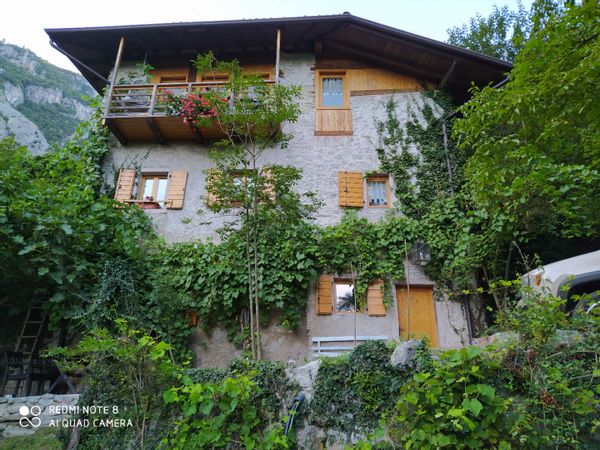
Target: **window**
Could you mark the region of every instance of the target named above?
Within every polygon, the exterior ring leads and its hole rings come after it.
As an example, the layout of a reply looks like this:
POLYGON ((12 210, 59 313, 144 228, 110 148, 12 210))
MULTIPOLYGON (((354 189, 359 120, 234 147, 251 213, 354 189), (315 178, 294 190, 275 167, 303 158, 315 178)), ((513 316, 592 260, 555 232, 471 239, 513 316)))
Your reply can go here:
POLYGON ((334 289, 335 313, 349 313, 360 312, 360 307, 356 301, 354 286, 352 280, 334 279, 334 289))
POLYGON ((184 203, 186 186, 188 173, 185 171, 173 171, 169 173, 142 173, 141 178, 136 174, 136 170, 132 169, 120 169, 117 182, 115 189, 115 200, 124 203, 134 203, 138 204, 145 209, 158 209, 162 208, 175 209, 182 209, 184 203), (135 187, 139 180, 139 184, 136 195, 134 195, 135 187))
POLYGON ((343 88, 343 77, 324 77, 322 80, 322 100, 321 105, 324 107, 341 107, 344 105, 343 88))
POLYGON ((376 176, 369 176, 367 179, 367 201, 368 207, 379 207, 386 208, 390 206, 390 200, 389 177, 386 175, 378 175, 376 176))
POLYGON ((322 109, 340 109, 349 108, 349 96, 347 90, 347 82, 345 72, 340 72, 322 71, 318 73, 318 83, 317 87, 318 95, 318 107, 322 109))
POLYGON ((155 209, 164 208, 167 194, 168 178, 167 174, 142 174, 141 182, 140 186, 138 199, 142 202, 141 205, 147 204, 144 208, 151 209, 155 209))

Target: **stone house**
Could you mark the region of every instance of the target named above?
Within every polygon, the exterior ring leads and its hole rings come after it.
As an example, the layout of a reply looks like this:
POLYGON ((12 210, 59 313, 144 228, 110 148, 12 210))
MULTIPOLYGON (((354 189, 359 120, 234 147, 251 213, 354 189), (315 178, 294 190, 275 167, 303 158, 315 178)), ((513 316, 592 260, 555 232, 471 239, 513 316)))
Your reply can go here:
MULTIPOLYGON (((103 119, 114 135, 106 169, 120 169, 115 196, 120 201, 154 205, 148 211, 158 232, 171 242, 212 238, 225 219, 208 212, 211 225, 204 225, 208 217, 195 214, 207 201, 205 171, 214 165, 208 155, 214 138, 189 127, 157 106, 167 90, 200 90, 224 80, 207 79, 197 73, 190 61, 195 55, 211 50, 219 59, 238 59, 244 71, 256 73, 269 83, 301 85, 300 116, 296 123, 282 125, 294 137, 286 151, 265 152, 262 163, 292 165, 301 169, 303 176, 297 188, 301 191, 316 191, 324 203, 315 219, 322 225, 338 223, 345 209, 357 209, 360 216, 379 221, 394 202, 394 180, 380 171, 375 146, 377 136, 373 119, 384 117, 386 100, 395 98, 399 119, 408 120, 408 105, 418 106, 430 100, 422 94, 425 88, 446 89, 459 103, 466 100, 471 82, 479 86, 501 82, 511 64, 344 13, 330 16, 46 30, 54 47, 66 54, 97 91, 108 97, 103 119), (154 67, 148 74, 139 70, 141 61, 154 67)), ((272 325, 263 332, 263 353, 267 358, 305 360, 318 353, 334 353, 354 342, 354 318, 358 340, 405 338, 407 322, 403 309, 411 307, 410 330, 417 335, 427 335, 434 347, 456 347, 469 342, 468 307, 434 294, 434 284, 417 265, 405 261, 406 280, 394 280, 394 303, 385 309, 377 283, 369 289, 366 311, 350 312, 340 307, 343 298, 352 288, 346 274, 324 274, 311 286, 304 324, 295 333, 272 325)), ((224 331, 214 330, 209 336, 196 335, 202 365, 221 365, 237 350, 226 340, 224 331)))

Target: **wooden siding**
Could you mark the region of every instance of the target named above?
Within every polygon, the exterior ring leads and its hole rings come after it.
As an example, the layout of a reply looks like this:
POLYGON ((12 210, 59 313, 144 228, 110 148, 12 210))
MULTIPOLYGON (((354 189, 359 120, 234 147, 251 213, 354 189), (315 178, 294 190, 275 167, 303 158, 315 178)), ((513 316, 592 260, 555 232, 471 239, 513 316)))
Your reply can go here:
POLYGON ((350 108, 346 109, 318 109, 316 112, 316 126, 315 135, 320 136, 329 136, 352 135, 352 114, 350 108))
POLYGON ((383 280, 378 280, 369 286, 367 292, 367 303, 368 315, 371 316, 381 317, 386 315, 386 309, 384 303, 384 293, 383 288, 384 284, 383 280))
POLYGON ((378 68, 360 68, 346 71, 348 80, 350 96, 363 95, 370 95, 395 92, 408 92, 421 91, 423 87, 421 82, 415 78, 405 75, 378 68))

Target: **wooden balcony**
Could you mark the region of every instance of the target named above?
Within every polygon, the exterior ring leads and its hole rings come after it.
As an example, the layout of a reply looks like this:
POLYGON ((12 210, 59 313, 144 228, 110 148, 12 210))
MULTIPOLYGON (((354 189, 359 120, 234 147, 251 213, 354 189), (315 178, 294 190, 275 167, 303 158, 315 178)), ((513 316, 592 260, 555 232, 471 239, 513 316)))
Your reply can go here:
MULTIPOLYGON (((230 96, 225 92, 224 82, 206 81, 203 82, 142 84, 130 85, 115 85, 110 91, 104 114, 104 122, 121 143, 125 145, 130 142, 157 142, 162 145, 172 141, 196 141, 200 143, 205 143, 226 137, 218 126, 197 128, 184 124, 183 119, 178 116, 171 115, 168 109, 167 98, 169 94, 200 93, 217 90, 223 90, 225 98, 230 96)), ((273 84, 276 82, 268 80, 266 84, 273 84)))

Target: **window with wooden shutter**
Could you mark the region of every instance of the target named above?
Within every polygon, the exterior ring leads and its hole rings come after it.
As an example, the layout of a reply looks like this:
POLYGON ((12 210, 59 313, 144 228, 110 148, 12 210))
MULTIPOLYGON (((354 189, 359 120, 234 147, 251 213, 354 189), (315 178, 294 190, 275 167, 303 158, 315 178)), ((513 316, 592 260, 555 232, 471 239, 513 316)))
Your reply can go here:
POLYGON ((321 275, 318 282, 317 305, 317 314, 322 315, 331 315, 333 311, 333 294, 332 289, 333 281, 333 277, 329 275, 321 275))
POLYGON ((362 172, 339 172, 338 176, 339 198, 339 206, 343 207, 362 208, 364 200, 363 187, 364 182, 362 172))
POLYGON ((185 192, 188 173, 187 171, 174 171, 169 174, 168 185, 166 199, 166 204, 168 209, 182 209, 184 202, 185 192))
POLYGON ((211 184, 216 183, 221 175, 221 171, 217 169, 210 169, 207 171, 206 184, 206 189, 207 189, 206 193, 205 202, 207 206, 214 206, 219 203, 219 199, 215 192, 211 192, 211 184))
POLYGON ((384 284, 383 280, 377 280, 374 284, 369 285, 367 293, 367 307, 369 316, 386 316, 386 311, 384 303, 384 292, 383 290, 384 284))
POLYGON ((265 178, 264 186, 264 190, 265 198, 267 198, 273 203, 275 203, 276 197, 274 182, 274 179, 271 167, 267 167, 262 168, 261 175, 265 178))
POLYGON ((120 202, 129 202, 132 198, 136 175, 136 171, 133 169, 124 169, 120 170, 116 186, 115 194, 114 199, 120 202))

